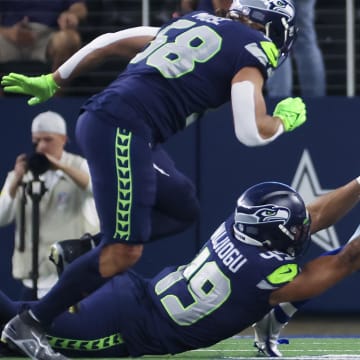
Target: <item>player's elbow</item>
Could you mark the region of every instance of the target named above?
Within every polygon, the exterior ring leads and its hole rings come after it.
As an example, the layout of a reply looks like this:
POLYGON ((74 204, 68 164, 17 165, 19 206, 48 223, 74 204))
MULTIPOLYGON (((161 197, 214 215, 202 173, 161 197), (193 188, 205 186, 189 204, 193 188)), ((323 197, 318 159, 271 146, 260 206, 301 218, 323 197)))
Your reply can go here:
POLYGON ((261 138, 257 131, 250 132, 239 129, 235 129, 235 133, 238 140, 240 142, 245 145, 249 147, 252 147, 264 145, 268 142, 262 140, 265 140, 261 138))
POLYGON ((266 145, 276 139, 281 133, 279 131, 272 136, 267 137, 265 133, 252 114, 248 118, 246 114, 239 115, 235 118, 234 116, 235 132, 236 136, 239 141, 243 144, 250 147, 261 146, 266 145))
POLYGON ((355 239, 348 243, 338 255, 343 271, 347 272, 349 274, 360 269, 360 236, 359 236, 355 238, 355 239))

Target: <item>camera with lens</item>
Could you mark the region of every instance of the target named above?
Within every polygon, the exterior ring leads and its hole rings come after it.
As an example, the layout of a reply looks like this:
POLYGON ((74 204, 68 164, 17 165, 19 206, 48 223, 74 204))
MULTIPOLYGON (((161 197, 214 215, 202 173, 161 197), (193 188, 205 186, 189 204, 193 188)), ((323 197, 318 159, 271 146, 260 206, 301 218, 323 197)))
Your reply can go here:
POLYGON ((35 177, 40 175, 50 169, 51 165, 50 161, 48 159, 44 154, 40 153, 34 153, 27 156, 27 161, 28 169, 32 172, 35 177))

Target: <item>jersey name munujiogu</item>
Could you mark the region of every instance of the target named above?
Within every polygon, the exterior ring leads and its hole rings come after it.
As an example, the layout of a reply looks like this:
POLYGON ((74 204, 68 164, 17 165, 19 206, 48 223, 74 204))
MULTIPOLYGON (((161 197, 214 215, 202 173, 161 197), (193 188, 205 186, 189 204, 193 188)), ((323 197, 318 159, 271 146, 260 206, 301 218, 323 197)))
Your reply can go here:
POLYGON ((117 125, 122 124, 125 116, 130 126, 138 121, 145 122, 151 129, 154 141, 162 141, 186 126, 186 118, 193 113, 202 113, 209 108, 215 108, 230 100, 231 92, 231 80, 238 71, 245 67, 257 67, 266 79, 272 68, 276 67, 276 47, 265 35, 237 21, 219 17, 203 12, 193 12, 162 27, 153 41, 141 52, 133 58, 123 73, 104 90, 90 99, 83 107, 92 111, 101 111, 108 115, 105 120, 117 125))
POLYGON ((276 251, 261 251, 258 247, 246 244, 234 238, 232 229, 233 215, 219 227, 192 262, 185 266, 177 268, 167 268, 154 278, 151 282, 150 293, 155 306, 163 319, 154 325, 157 329, 156 333, 162 335, 159 339, 170 354, 196 348, 206 347, 240 332, 259 320, 270 310, 269 297, 272 291, 292 280, 299 272, 299 267, 295 259, 286 254, 276 251))

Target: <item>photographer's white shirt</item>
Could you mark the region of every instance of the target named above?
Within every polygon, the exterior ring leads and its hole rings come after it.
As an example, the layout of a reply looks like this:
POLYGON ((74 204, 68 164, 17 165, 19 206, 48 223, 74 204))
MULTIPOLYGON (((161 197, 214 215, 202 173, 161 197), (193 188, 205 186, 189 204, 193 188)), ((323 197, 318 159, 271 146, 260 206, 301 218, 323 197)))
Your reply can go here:
MULTIPOLYGON (((44 183, 46 190, 40 201, 39 254, 39 277, 38 281, 39 297, 57 281, 55 265, 48 260, 50 247, 55 241, 78 238, 87 232, 94 234, 99 231, 99 225, 92 194, 91 181, 86 189, 81 188, 69 177, 63 172, 59 170, 54 171, 48 170, 39 177, 44 183)), ((25 220, 25 252, 19 252, 20 234, 21 202, 23 194, 23 186, 19 186, 15 198, 11 198, 9 194, 9 188, 14 176, 14 171, 10 171, 6 179, 0 195, 0 226, 5 226, 15 221, 15 243, 12 261, 13 278, 22 280, 25 286, 32 287, 31 273, 32 269, 32 199, 26 191, 25 220)), ((88 165, 83 157, 63 151, 61 162, 89 173, 88 165)), ((23 183, 30 184, 33 179, 33 175, 29 172, 24 175, 23 183)))

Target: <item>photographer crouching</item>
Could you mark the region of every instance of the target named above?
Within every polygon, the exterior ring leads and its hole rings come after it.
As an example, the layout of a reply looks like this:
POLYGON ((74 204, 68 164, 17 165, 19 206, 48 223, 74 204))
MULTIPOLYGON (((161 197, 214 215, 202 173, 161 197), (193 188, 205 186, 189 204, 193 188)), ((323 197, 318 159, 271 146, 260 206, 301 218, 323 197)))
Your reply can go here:
POLYGON ((15 243, 12 261, 12 273, 14 278, 22 281, 23 288, 20 296, 20 300, 29 300, 42 297, 53 286, 57 279, 57 274, 54 266, 49 260, 49 247, 58 240, 79 238, 85 233, 97 233, 99 229, 98 220, 93 200, 89 170, 86 160, 78 155, 63 150, 68 140, 65 121, 61 115, 51 111, 38 114, 33 120, 31 130, 34 149, 33 154, 20 154, 16 159, 14 169, 8 174, 0 196, 0 226, 5 226, 15 221, 15 243), (34 248, 36 253, 36 261, 34 270, 34 248), (37 238, 34 243, 34 232, 37 238), (36 290, 34 297, 34 281, 36 290))

